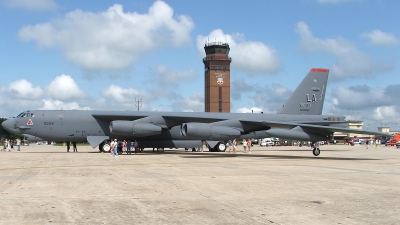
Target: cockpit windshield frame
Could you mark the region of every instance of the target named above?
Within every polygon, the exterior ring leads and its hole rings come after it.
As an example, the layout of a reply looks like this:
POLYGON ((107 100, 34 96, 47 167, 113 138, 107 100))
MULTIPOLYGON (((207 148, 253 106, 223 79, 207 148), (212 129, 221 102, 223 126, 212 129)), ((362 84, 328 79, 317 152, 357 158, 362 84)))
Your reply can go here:
POLYGON ((35 115, 36 114, 29 112, 31 111, 25 111, 21 113, 16 117, 19 118, 30 117, 34 117, 35 115))

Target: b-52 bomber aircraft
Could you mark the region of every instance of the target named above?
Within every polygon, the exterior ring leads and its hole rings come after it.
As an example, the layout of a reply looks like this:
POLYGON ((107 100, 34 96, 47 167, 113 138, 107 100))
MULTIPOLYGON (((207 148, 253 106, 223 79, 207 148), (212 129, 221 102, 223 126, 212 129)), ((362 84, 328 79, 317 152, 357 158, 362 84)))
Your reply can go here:
MULTIPOLYGON (((332 139, 333 132, 358 133, 385 136, 389 135, 381 132, 365 131, 345 128, 346 123, 355 121, 346 121, 344 116, 334 115, 322 115, 322 111, 329 71, 326 69, 312 68, 308 74, 292 94, 277 114, 229 113, 185 112, 152 112, 118 111, 66 110, 36 110, 24 111, 16 117, 8 119, 1 125, 10 132, 48 141, 65 142, 83 142, 88 141, 93 148, 99 147, 100 151, 110 151, 109 139, 137 141, 140 148, 187 148, 200 147, 203 140, 207 141, 211 151, 225 151, 224 141, 235 139, 274 137, 314 142, 332 139)), ((320 149, 315 147, 312 151, 315 156, 320 155, 320 149)))

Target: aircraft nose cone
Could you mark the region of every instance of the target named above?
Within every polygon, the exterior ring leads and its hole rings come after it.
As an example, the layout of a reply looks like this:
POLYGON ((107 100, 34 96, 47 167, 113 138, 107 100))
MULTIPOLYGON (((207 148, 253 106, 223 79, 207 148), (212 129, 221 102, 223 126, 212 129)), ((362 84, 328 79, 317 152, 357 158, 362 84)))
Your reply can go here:
POLYGON ((13 131, 14 129, 14 120, 12 119, 8 119, 2 122, 2 127, 7 130, 9 131, 13 131))

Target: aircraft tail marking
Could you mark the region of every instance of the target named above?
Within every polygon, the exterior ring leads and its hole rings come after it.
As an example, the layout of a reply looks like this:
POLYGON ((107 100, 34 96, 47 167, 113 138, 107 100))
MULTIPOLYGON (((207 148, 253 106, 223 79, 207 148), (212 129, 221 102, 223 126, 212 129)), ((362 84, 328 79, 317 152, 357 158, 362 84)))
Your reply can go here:
POLYGON ((312 68, 305 78, 302 81, 282 107, 277 113, 279 114, 312 115, 321 115, 323 107, 329 71, 328 69, 318 68, 312 68))

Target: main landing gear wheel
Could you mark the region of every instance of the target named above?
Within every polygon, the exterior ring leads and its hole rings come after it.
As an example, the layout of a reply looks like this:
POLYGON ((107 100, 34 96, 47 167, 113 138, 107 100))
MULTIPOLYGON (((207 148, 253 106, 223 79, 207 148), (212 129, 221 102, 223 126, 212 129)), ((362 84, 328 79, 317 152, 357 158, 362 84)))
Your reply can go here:
POLYGON ((318 148, 314 148, 313 151, 313 155, 315 156, 319 156, 320 152, 320 149, 318 148))
POLYGON ((215 148, 210 148, 212 147, 208 145, 209 151, 212 152, 224 152, 226 150, 226 146, 223 142, 219 142, 216 146, 213 147, 215 148))
POLYGON ((110 143, 108 142, 102 142, 99 146, 100 153, 101 152, 110 152, 111 148, 110 143))
POLYGON ((216 146, 218 146, 218 151, 223 152, 225 152, 226 148, 226 145, 224 143, 220 143, 216 146))
POLYGON ((223 142, 219 142, 212 150, 214 152, 225 152, 226 148, 226 146, 223 142))

